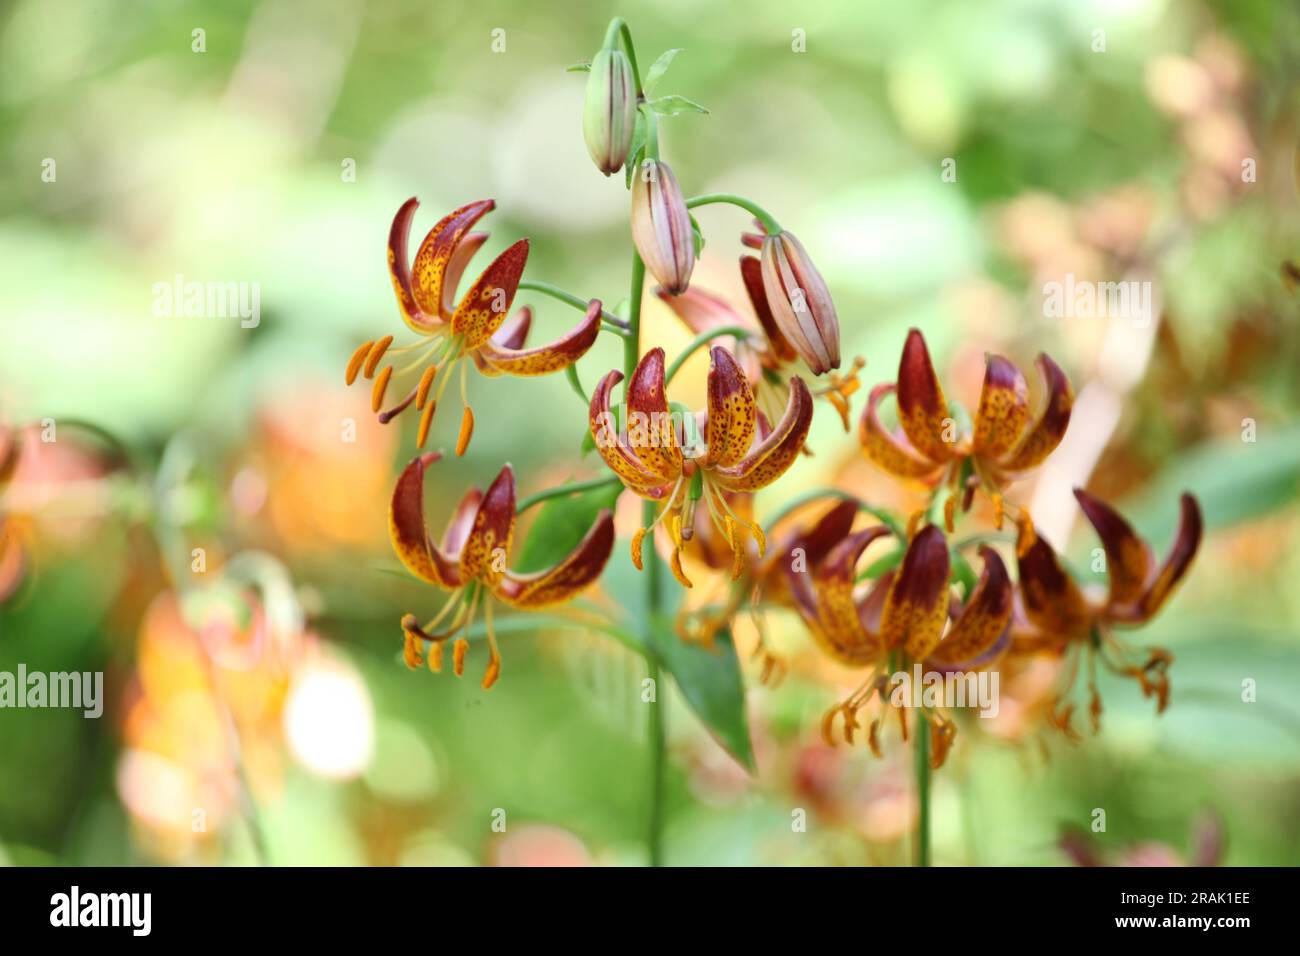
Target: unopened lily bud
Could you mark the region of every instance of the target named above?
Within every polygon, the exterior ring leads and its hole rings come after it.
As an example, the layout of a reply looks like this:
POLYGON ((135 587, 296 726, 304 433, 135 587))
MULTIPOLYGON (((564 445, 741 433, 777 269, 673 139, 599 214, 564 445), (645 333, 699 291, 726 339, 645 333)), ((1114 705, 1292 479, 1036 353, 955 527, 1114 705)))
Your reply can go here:
POLYGON ((585 97, 583 123, 584 138, 590 155, 597 167, 607 176, 621 169, 628 157, 635 128, 637 103, 632 70, 627 56, 620 49, 602 49, 596 55, 591 65, 585 97))
POLYGON ((690 216, 680 189, 671 168, 665 163, 655 160, 644 160, 634 176, 631 221, 633 241, 647 268, 665 292, 677 296, 687 290, 695 262, 695 245, 690 216))
POLYGON ((816 376, 840 366, 839 326, 835 309, 825 282, 796 237, 787 231, 763 238, 761 249, 761 267, 764 289, 768 304, 779 329, 816 376))

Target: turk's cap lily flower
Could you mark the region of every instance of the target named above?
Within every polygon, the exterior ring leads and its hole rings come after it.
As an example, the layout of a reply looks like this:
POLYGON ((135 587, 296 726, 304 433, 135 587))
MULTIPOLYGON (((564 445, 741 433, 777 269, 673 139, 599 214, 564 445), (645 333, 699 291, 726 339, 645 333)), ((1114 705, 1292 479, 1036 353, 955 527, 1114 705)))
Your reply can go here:
POLYGON ((424 478, 428 466, 441 458, 439 451, 415 456, 397 481, 390 506, 390 535, 393 548, 403 565, 416 577, 452 594, 434 620, 422 626, 412 614, 403 617, 406 662, 413 667, 421 665, 420 650, 427 645, 429 668, 435 672, 441 669, 443 642, 459 634, 454 649, 454 671, 459 677, 468 645, 464 637, 481 603, 486 615, 490 659, 483 686, 489 688, 499 675, 500 657, 492 625, 492 598, 519 609, 534 610, 570 600, 599 577, 612 551, 614 539, 613 513, 608 509, 601 510, 587 534, 566 557, 549 569, 523 574, 510 570, 507 563, 516 526, 516 497, 514 473, 510 465, 505 465, 485 492, 473 487, 462 497, 439 545, 429 532, 424 515, 424 478))
POLYGON ((799 240, 789 231, 783 230, 777 234, 763 236, 760 248, 760 269, 767 303, 777 327, 790 345, 808 365, 815 376, 840 367, 840 329, 834 304, 824 280, 799 240))
MULTIPOLYGON (((982 546, 983 572, 964 602, 953 597, 950 586, 951 557, 942 529, 930 524, 911 538, 898 571, 889 571, 874 582, 859 584, 857 577, 858 561, 871 543, 891 533, 887 527, 876 526, 851 534, 836 543, 818 563, 801 572, 791 567, 787 578, 796 606, 819 646, 832 658, 847 666, 871 670, 859 690, 824 715, 822 730, 827 743, 834 743, 834 716, 842 716, 845 741, 852 743, 858 712, 878 694, 883 707, 890 699, 888 666, 900 651, 904 662, 920 663, 925 671, 942 673, 975 671, 993 665, 1009 647, 1014 591, 1004 563, 995 550, 982 546)), ((921 711, 935 732, 934 764, 942 764, 956 727, 934 708, 921 711)), ((873 721, 868 741, 879 756, 880 719, 873 721)), ((905 711, 898 716, 904 737, 908 731, 905 711)))
POLYGON ((681 567, 680 555, 684 542, 693 536, 696 507, 701 500, 733 552, 735 578, 743 571, 747 534, 754 534, 761 556, 766 550, 761 526, 739 515, 728 502, 727 493, 753 492, 776 481, 799 456, 810 428, 813 398, 801 378, 791 378, 789 399, 781 419, 770 429, 762 428, 752 389, 736 360, 727 350, 717 345, 711 349, 703 448, 684 447, 666 397, 664 349, 651 349, 640 359, 629 384, 623 429, 619 428, 610 409, 610 392, 624 377, 618 370, 609 372, 593 390, 589 412, 589 430, 601 457, 627 488, 644 499, 663 503, 662 511, 649 528, 639 529, 632 542, 633 561, 639 568, 643 536, 664 521, 674 544, 670 566, 683 586, 692 586, 681 567))
POLYGON ((860 436, 866 457, 886 471, 900 478, 938 482, 945 474, 968 508, 974 488, 983 488, 992 495, 1001 521, 1001 490, 1006 484, 1041 463, 1058 445, 1068 428, 1074 397, 1068 378, 1047 354, 1040 354, 1036 362, 1046 385, 1046 401, 1037 418, 1030 415, 1027 384, 1019 369, 1003 357, 991 354, 986 357, 986 372, 972 433, 961 433, 936 376, 922 332, 912 328, 905 342, 896 383, 879 384, 870 394, 860 422, 860 436), (896 393, 900 428, 889 431, 879 419, 879 404, 892 393, 896 393), (972 465, 966 488, 958 488, 966 461, 972 465))
POLYGON ((585 95, 583 118, 583 135, 590 156, 597 167, 607 177, 621 169, 628 158, 635 130, 637 105, 634 76, 628 56, 619 48, 603 48, 592 59, 585 95))
MULTIPOLYGON (((1122 642, 1114 632, 1115 627, 1135 627, 1153 619, 1186 575, 1198 549, 1204 529, 1198 500, 1189 493, 1182 493, 1180 519, 1171 548, 1162 562, 1157 563, 1151 547, 1114 508, 1078 487, 1074 493, 1084 513, 1100 537, 1106 556, 1109 583, 1104 592, 1086 593, 1065 570, 1052 546, 1040 537, 1019 550, 1019 584, 1016 594, 1016 612, 1021 626, 1016 629, 1016 643, 1026 650, 1046 648, 1063 653, 1083 653, 1097 658, 1112 672, 1137 679, 1145 696, 1156 696, 1158 713, 1167 707, 1169 691, 1167 671, 1173 657, 1164 649, 1153 648, 1144 655, 1122 642)), ((1090 686, 1093 726, 1099 722, 1101 706, 1094 682, 1090 686)), ((1071 705, 1054 722, 1067 731, 1071 705)))
POLYGON ((631 192, 631 227, 633 242, 647 269, 665 291, 671 295, 679 295, 687 290, 695 263, 695 240, 689 212, 674 173, 667 163, 652 159, 644 159, 636 171, 631 192))
POLYGON ((486 375, 535 376, 559 371, 576 362, 592 346, 600 330, 601 304, 593 299, 581 321, 564 336, 550 344, 529 348, 524 344, 533 318, 527 307, 507 321, 528 256, 529 240, 520 239, 495 258, 458 300, 459 283, 471 259, 487 239, 488 233, 471 231, 479 219, 495 207, 493 199, 471 203, 442 218, 427 235, 412 261, 408 254, 409 233, 419 201, 412 197, 398 210, 389 233, 388 264, 403 321, 421 337, 409 345, 390 350, 392 334, 360 345, 347 365, 346 380, 350 386, 360 375, 373 380, 372 407, 383 424, 413 405, 421 414, 417 444, 424 447, 434 413, 459 365, 463 412, 456 454, 463 454, 472 435, 474 420, 467 393, 466 372, 470 363, 486 375), (385 409, 386 392, 401 378, 408 378, 405 397, 385 409), (402 356, 396 364, 384 364, 384 360, 402 356))

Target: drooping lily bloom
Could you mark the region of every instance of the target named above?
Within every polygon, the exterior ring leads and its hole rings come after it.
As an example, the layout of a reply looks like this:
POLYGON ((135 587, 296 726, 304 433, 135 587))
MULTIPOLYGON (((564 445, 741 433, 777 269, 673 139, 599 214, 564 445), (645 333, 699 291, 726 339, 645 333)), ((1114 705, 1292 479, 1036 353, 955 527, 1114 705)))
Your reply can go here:
MULTIPOLYGON (((940 386, 921 332, 912 328, 904 346, 896 383, 881 384, 872 390, 860 422, 860 438, 867 457, 892 475, 934 483, 947 479, 966 510, 977 487, 985 490, 993 500, 999 528, 1003 510, 1002 488, 1042 462, 1060 442, 1068 426, 1074 395, 1065 373, 1043 352, 1036 361, 1047 387, 1046 405, 1036 418, 1031 418, 1026 381, 1018 369, 1003 357, 990 354, 972 433, 964 433, 957 425, 940 386), (891 431, 883 426, 878 415, 879 402, 896 391, 901 430, 891 431)), ((950 527, 958 497, 955 493, 946 504, 946 518, 950 527)))
POLYGON ((639 529, 632 541, 632 560, 640 569, 643 538, 663 521, 674 541, 671 563, 674 575, 686 588, 692 585, 680 566, 683 542, 693 536, 696 505, 702 498, 713 521, 733 551, 736 577, 744 566, 747 537, 752 532, 762 556, 766 541, 760 525, 739 515, 727 502, 726 492, 752 492, 777 480, 801 453, 812 419, 812 397, 801 378, 790 379, 790 397, 783 416, 765 435, 750 386, 734 357, 722 347, 713 347, 709 374, 707 415, 702 430, 703 442, 679 440, 680 424, 674 421, 666 397, 663 348, 650 349, 637 364, 627 391, 626 428, 621 432, 610 410, 610 392, 624 377, 617 369, 607 374, 593 391, 589 413, 590 433, 603 459, 627 488, 642 498, 664 505, 651 527, 639 529))
MULTIPOLYGON (((989 547, 979 549, 984 565, 980 579, 963 602, 952 596, 949 581, 951 566, 947 542, 940 528, 931 524, 912 536, 897 572, 890 570, 872 583, 858 583, 858 561, 871 543, 891 533, 887 527, 874 526, 842 538, 821 560, 803 570, 791 565, 787 578, 796 606, 820 648, 845 666, 870 670, 867 677, 851 696, 825 714, 821 731, 829 744, 834 742, 834 717, 841 716, 845 741, 851 743, 859 725, 857 713, 878 695, 881 708, 893 707, 890 670, 920 664, 924 673, 968 673, 994 665, 1009 646, 1013 587, 1001 557, 989 547)), ((955 733, 955 725, 936 707, 923 706, 920 714, 932 727, 934 739, 932 762, 937 766, 943 763, 955 733)), ((879 735, 883 718, 875 718, 867 739, 874 753, 880 756, 879 735)), ((896 708, 903 738, 908 738, 907 706, 896 708)))
MULTIPOLYGON (((730 326, 751 329, 749 336, 718 342, 733 351, 753 387, 759 410, 773 420, 778 417, 788 398, 786 379, 800 355, 781 332, 769 306, 759 259, 753 256, 741 256, 740 271, 753 312, 752 316, 721 297, 694 286, 678 296, 660 288, 655 291, 693 333, 699 334, 730 326)), ((849 425, 849 398, 859 387, 857 374, 864 364, 860 358, 854 361, 852 370, 842 377, 837 371, 827 374, 825 386, 813 390, 814 396, 828 398, 839 414, 847 432, 849 425)))
POLYGON ((526 574, 512 572, 507 565, 516 523, 515 477, 510 466, 505 465, 485 493, 474 487, 463 496, 438 546, 424 521, 423 487, 426 468, 442 456, 437 451, 415 457, 400 476, 394 490, 390 512, 390 537, 396 554, 410 572, 421 579, 451 593, 449 598, 433 620, 422 626, 412 613, 402 617, 406 663, 413 668, 421 665, 421 649, 427 645, 429 668, 437 673, 441 668, 443 642, 458 635, 453 650, 454 673, 461 675, 468 644, 465 637, 481 604, 484 608, 490 657, 482 686, 489 689, 500 674, 500 657, 493 628, 492 598, 514 607, 532 610, 567 601, 598 578, 613 549, 614 533, 612 511, 602 510, 589 531, 568 556, 549 569, 526 574))
MULTIPOLYGON (((788 567, 797 561, 809 567, 818 564, 829 550, 847 536, 860 507, 856 499, 841 500, 815 520, 801 517, 780 520, 773 530, 773 544, 760 559, 756 549, 749 555, 740 577, 717 577, 714 590, 695 606, 684 602, 678 615, 677 630, 682 639, 710 646, 718 631, 729 625, 747 601, 758 639, 752 656, 761 661, 760 683, 774 685, 785 675, 785 663, 771 650, 763 608, 781 607, 794 609, 794 601, 787 582, 788 567)), ((729 544, 710 521, 696 530, 697 550, 706 565, 716 571, 735 571, 735 561, 729 544)), ((748 521, 752 513, 752 495, 728 493, 723 495, 734 510, 748 521)))
POLYGON ((423 447, 437 406, 458 365, 463 409, 457 455, 463 454, 472 435, 474 420, 467 396, 466 371, 469 359, 484 375, 538 376, 561 370, 577 361, 593 344, 600 329, 601 303, 593 299, 583 319, 563 337, 547 345, 524 348, 532 317, 527 307, 506 323, 528 255, 529 240, 518 240, 493 261, 458 300, 456 294, 462 274, 489 234, 470 231, 477 221, 496 206, 492 199, 471 203, 447 215, 428 233, 411 264, 407 242, 418 201, 414 197, 401 206, 391 226, 388 249, 389 268, 403 321, 422 338, 409 345, 390 350, 393 335, 360 345, 347 365, 346 380, 350 386, 360 374, 374 381, 371 406, 384 424, 413 404, 422 412, 417 445, 423 447), (412 385, 398 404, 384 409, 385 394, 395 378, 408 378, 412 385), (381 361, 401 354, 401 368, 381 361))
MULTIPOLYGON (((1080 657, 1087 656, 1091 719, 1096 730, 1101 714, 1101 701, 1094 681, 1097 660, 1114 673, 1137 679, 1145 697, 1155 696, 1158 714, 1167 707, 1170 690, 1168 669, 1173 659, 1168 651, 1156 647, 1143 653, 1121 641, 1114 630, 1141 625, 1155 616, 1185 576, 1198 549, 1202 533, 1202 518, 1198 501, 1189 493, 1182 494, 1180 522, 1170 551, 1159 565, 1151 548, 1113 508, 1078 487, 1074 491, 1085 515, 1098 533, 1105 551, 1109 582, 1106 588, 1082 589, 1064 569, 1052 547, 1040 537, 1019 550, 1019 584, 1016 595, 1017 624, 1013 634, 1018 652, 1031 653, 1044 650, 1071 656, 1066 671, 1067 686, 1077 675, 1080 657)), ((1063 703, 1052 710, 1052 722, 1071 735, 1073 704, 1063 703)), ((1066 686, 1059 697, 1063 699, 1070 689, 1066 686)))

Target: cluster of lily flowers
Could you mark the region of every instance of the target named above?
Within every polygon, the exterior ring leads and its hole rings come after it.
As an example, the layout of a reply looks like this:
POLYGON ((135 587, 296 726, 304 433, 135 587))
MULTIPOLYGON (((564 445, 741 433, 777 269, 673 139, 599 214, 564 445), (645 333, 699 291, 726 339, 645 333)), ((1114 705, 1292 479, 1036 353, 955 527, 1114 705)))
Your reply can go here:
MULTIPOLYGON (((818 397, 832 406, 847 430, 861 359, 842 375, 839 320, 827 286, 798 238, 765 218, 741 242, 759 253, 738 263, 750 311, 690 284, 698 249, 689 207, 667 162, 632 151, 637 108, 627 59, 617 48, 602 50, 591 65, 584 130, 592 159, 606 176, 627 166, 631 178, 631 238, 663 301, 710 349, 706 407, 692 415, 672 411, 666 387, 676 368, 657 347, 640 354, 617 407, 610 405, 625 373, 609 370, 589 396, 589 432, 601 460, 627 491, 654 505, 654 518, 631 536, 631 559, 639 569, 656 537, 679 584, 693 587, 681 557, 690 548, 731 593, 715 614, 696 613, 681 621, 681 638, 707 642, 749 601, 758 621, 768 607, 796 611, 821 651, 865 676, 856 690, 824 716, 823 735, 853 743, 865 708, 875 708, 864 737, 878 755, 884 730, 896 719, 901 737, 908 740, 913 708, 931 729, 933 765, 943 763, 956 730, 942 707, 896 707, 890 702, 889 675, 919 664, 927 671, 969 673, 1048 655, 1061 661, 1062 684, 1049 721, 1072 735, 1073 687, 1085 668, 1093 725, 1100 719, 1097 666, 1134 678, 1162 712, 1169 700, 1168 652, 1136 650, 1118 632, 1152 619, 1187 572, 1201 539, 1201 515, 1195 498, 1185 494, 1176 539, 1162 563, 1118 511, 1080 488, 1074 493, 1107 553, 1109 585, 1098 589, 1077 584, 1052 546, 1036 535, 1029 513, 1003 499, 1006 487, 1036 469, 1060 443, 1069 424, 1074 395, 1066 374, 1044 353, 1036 362, 1046 389, 1035 412, 1025 376, 1010 360, 990 354, 973 422, 961 424, 945 397, 920 330, 908 333, 896 379, 871 390, 858 423, 864 457, 897 479, 932 489, 931 507, 909 517, 858 527, 859 518, 880 512, 844 492, 827 493, 829 506, 810 520, 784 520, 775 548, 754 516, 753 495, 777 481, 804 453, 818 397), (983 571, 976 577, 950 536, 977 494, 991 503, 997 529, 1008 515, 1015 522, 1017 581, 993 546, 977 545, 983 571), (891 393, 896 399, 898 428, 883 424, 879 407, 891 393), (865 560, 874 544, 892 539, 894 560, 865 560)), ((402 320, 419 339, 396 349, 391 334, 360 345, 347 365, 346 379, 372 381, 372 408, 384 424, 413 407, 420 417, 416 444, 423 449, 448 384, 459 370, 462 415, 455 453, 464 454, 474 430, 465 379, 471 366, 484 375, 543 375, 567 370, 587 353, 604 327, 627 335, 627 326, 592 299, 571 331, 549 344, 527 347, 533 312, 526 306, 510 315, 529 255, 527 238, 508 246, 461 295, 459 282, 488 235, 472 229, 495 204, 485 199, 459 208, 434 225, 411 260, 407 241, 418 202, 411 198, 397 211, 388 242, 388 264, 402 320)), ((571 553, 549 569, 521 575, 508 566, 517 520, 515 472, 506 464, 486 490, 468 489, 436 543, 424 512, 423 478, 442 453, 419 453, 401 473, 391 498, 390 529, 393 548, 408 571, 450 595, 431 621, 402 617, 405 663, 441 671, 444 645, 453 639, 452 670, 463 674, 471 626, 482 608, 490 653, 481 686, 491 688, 502 670, 492 623, 494 601, 525 611, 567 602, 598 580, 615 547, 614 515, 603 510, 571 553)), ((759 629, 765 681, 777 666, 759 629)))

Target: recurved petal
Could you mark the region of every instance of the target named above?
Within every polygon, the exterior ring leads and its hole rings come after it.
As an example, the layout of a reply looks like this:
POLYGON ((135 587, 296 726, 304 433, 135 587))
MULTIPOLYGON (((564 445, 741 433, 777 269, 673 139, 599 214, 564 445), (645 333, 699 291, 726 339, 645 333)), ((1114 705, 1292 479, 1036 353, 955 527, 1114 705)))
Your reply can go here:
POLYGON ((898 414, 901 426, 911 444, 921 455, 939 463, 945 462, 953 456, 956 435, 951 430, 949 410, 931 361, 922 332, 914 328, 909 331, 900 362, 897 385, 898 414), (953 441, 944 441, 946 433, 953 441))
POLYGON ((664 484, 663 479, 647 470, 625 442, 609 406, 610 393, 615 385, 623 380, 622 372, 615 370, 608 373, 597 385, 592 394, 589 410, 589 430, 596 448, 604 461, 626 486, 643 497, 657 498, 662 496, 651 492, 664 484))
POLYGON ((456 561, 445 556, 430 541, 424 518, 423 491, 425 468, 442 457, 440 452, 431 452, 415 457, 401 474, 395 485, 390 507, 390 537, 393 548, 399 559, 410 572, 427 582, 449 590, 462 584, 456 561))
POLYGON ((755 445, 742 460, 731 466, 712 469, 720 484, 734 491, 753 491, 766 486, 781 476, 799 456, 807 437, 811 423, 813 402, 810 392, 801 377, 790 378, 790 392, 784 415, 769 434, 755 445))
POLYGON ((562 338, 547 344, 527 349, 498 346, 492 338, 479 347, 478 353, 494 371, 519 376, 545 375, 568 367, 584 355, 595 341, 600 329, 602 307, 599 300, 592 300, 584 318, 562 338))
POLYGON ((1181 513, 1179 526, 1169 552, 1156 573, 1149 589, 1139 601, 1137 611, 1137 620, 1148 620, 1156 614, 1185 575, 1191 564, 1199 547, 1203 531, 1203 521, 1199 504, 1194 496, 1184 491, 1180 499, 1181 513))
POLYGON ((817 521, 801 538, 797 546, 804 548, 804 556, 810 568, 818 565, 832 548, 847 538, 858 511, 858 504, 856 500, 846 499, 839 502, 817 521))
POLYGON ((493 585, 506 570, 506 562, 511 546, 516 517, 515 479, 510 465, 505 465, 484 494, 476 513, 460 557, 460 574, 463 579, 479 578, 493 585))
POLYGON ((929 656, 941 639, 948 618, 950 557, 944 533, 936 525, 929 525, 920 531, 910 542, 900 569, 886 598, 882 621, 882 629, 887 648, 902 647, 910 659, 920 661, 929 656))
POLYGON ((645 470, 658 477, 660 483, 676 480, 682 474, 683 460, 666 396, 664 351, 661 347, 650 350, 642 357, 632 375, 627 394, 628 417, 627 430, 628 445, 645 470))
POLYGON ((870 543, 888 532, 887 528, 876 526, 851 535, 833 547, 820 564, 808 564, 805 571, 797 570, 793 561, 787 569, 789 585, 798 607, 819 645, 836 660, 851 666, 862 666, 875 660, 884 648, 880 634, 864 627, 854 596, 857 561, 870 543))
POLYGON ((569 600, 599 577, 611 553, 614 542, 614 524, 612 512, 607 509, 601 511, 592 527, 570 554, 551 569, 522 575, 507 571, 494 592, 502 600, 516 607, 534 609, 569 600))
MULTIPOLYGON (((495 207, 494 200, 480 200, 466 205, 452 212, 439 221, 427 235, 416 255, 413 268, 412 283, 415 301, 424 313, 445 319, 448 313, 442 310, 445 287, 459 279, 459 274, 452 276, 450 267, 455 259, 458 248, 476 222, 495 207)), ((463 271, 468 258, 459 260, 459 270, 463 271)))
POLYGON ((968 668, 987 665, 986 655, 1005 636, 1009 637, 1008 625, 1012 614, 1012 583, 1004 563, 998 554, 985 545, 979 550, 984 562, 983 572, 974 590, 955 619, 948 633, 930 655, 929 660, 942 667, 950 668, 962 665, 968 668))
POLYGON ((400 207, 391 225, 387 251, 388 266, 402 317, 408 326, 421 333, 426 333, 439 324, 440 320, 437 310, 427 313, 418 304, 412 278, 408 248, 410 230, 414 215, 419 203, 413 196, 400 207))
POLYGON ((1026 617, 1046 639, 1065 642, 1086 636, 1092 624, 1092 617, 1082 593, 1073 579, 1062 569, 1053 548, 1039 535, 1030 547, 1018 559, 1020 596, 1026 617))
POLYGON ((772 312, 765 290, 761 260, 757 257, 745 255, 740 257, 740 270, 745 287, 756 317, 766 335, 772 355, 778 362, 785 363, 794 361, 799 355, 789 341, 781 331, 772 312))
POLYGON ((452 333, 464 335, 465 346, 470 349, 477 348, 490 339, 504 321, 509 312, 528 257, 529 239, 521 239, 505 250, 488 266, 461 300, 451 319, 452 333))
MULTIPOLYGON (((444 273, 441 285, 440 315, 445 319, 452 315, 456 304, 456 293, 465 270, 469 263, 490 235, 485 232, 469 232, 455 247, 444 273)), ((420 261, 417 253, 417 264, 420 261)))
POLYGON ((896 386, 892 383, 884 383, 872 389, 860 420, 860 439, 865 455, 879 467, 898 477, 918 479, 931 476, 942 466, 942 462, 930 461, 912 447, 903 434, 889 430, 879 421, 878 404, 887 396, 895 391, 896 386))
POLYGON ((482 490, 472 487, 462 498, 445 531, 443 540, 442 549, 448 561, 459 562, 459 557, 472 528, 483 498, 482 490))
POLYGON ((1074 393, 1068 379, 1064 373, 1046 353, 1041 353, 1036 362, 1047 388, 1047 400, 1043 411, 1019 445, 1005 458, 998 463, 1001 470, 1013 473, 1030 469, 1042 462, 1059 444, 1068 427, 1074 399, 1074 393))
POLYGON ((1022 439, 1029 422, 1028 391, 1025 379, 1016 366, 1003 357, 991 354, 986 357, 986 371, 974 425, 973 452, 997 460, 1017 446, 1022 439))
POLYGON ((522 349, 530 330, 533 314, 531 307, 523 305, 514 316, 504 322, 490 340, 495 345, 501 348, 512 349, 522 349))
POLYGON ((755 400, 747 378, 730 353, 719 345, 710 349, 710 366, 707 382, 707 451, 704 463, 706 467, 734 465, 742 459, 754 443, 757 425, 755 400))
POLYGON ((1148 544, 1137 535, 1127 521, 1110 506, 1080 488, 1075 488, 1074 493, 1086 517, 1096 530, 1106 553, 1109 584, 1108 606, 1114 608, 1130 606, 1145 593, 1155 566, 1154 556, 1148 544))
POLYGON ((656 288, 656 294, 678 317, 691 332, 697 335, 718 328, 729 326, 754 327, 753 321, 738 310, 723 297, 691 285, 684 293, 674 295, 661 288, 656 288))

